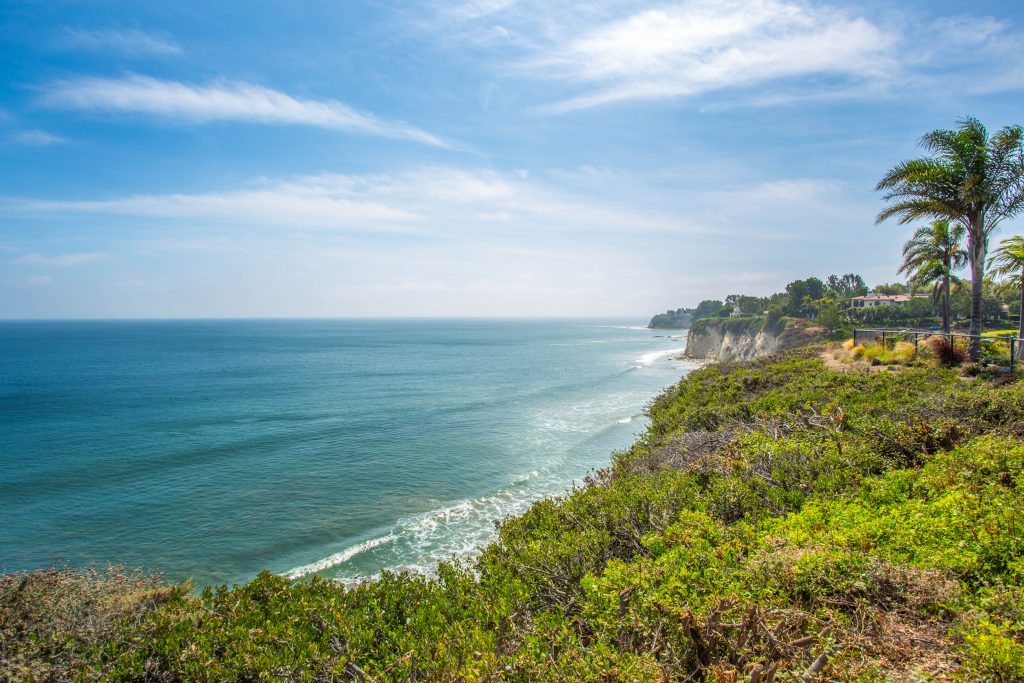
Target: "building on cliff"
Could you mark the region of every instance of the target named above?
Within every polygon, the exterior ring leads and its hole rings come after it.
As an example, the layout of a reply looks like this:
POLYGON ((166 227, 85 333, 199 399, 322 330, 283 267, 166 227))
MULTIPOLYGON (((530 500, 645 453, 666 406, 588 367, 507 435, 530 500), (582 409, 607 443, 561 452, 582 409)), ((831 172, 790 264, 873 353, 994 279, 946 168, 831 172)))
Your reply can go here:
POLYGON ((903 294, 891 295, 870 293, 863 296, 852 297, 850 307, 853 308, 866 308, 880 306, 885 306, 905 303, 911 300, 911 296, 903 294))

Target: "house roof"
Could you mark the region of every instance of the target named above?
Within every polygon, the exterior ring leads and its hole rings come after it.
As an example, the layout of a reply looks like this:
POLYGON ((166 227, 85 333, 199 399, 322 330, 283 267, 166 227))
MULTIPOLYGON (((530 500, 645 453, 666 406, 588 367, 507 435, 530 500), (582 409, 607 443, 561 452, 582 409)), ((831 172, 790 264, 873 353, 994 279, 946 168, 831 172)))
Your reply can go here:
POLYGON ((870 293, 866 295, 854 297, 850 300, 879 301, 904 302, 910 301, 911 297, 905 294, 890 295, 882 294, 870 293))

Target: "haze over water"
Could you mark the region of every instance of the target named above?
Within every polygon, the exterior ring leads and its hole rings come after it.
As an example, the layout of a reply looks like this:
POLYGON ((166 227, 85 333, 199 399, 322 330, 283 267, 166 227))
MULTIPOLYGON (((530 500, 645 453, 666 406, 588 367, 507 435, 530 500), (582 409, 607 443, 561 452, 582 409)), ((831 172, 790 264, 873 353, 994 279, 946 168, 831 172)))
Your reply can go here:
POLYGON ((10 571, 58 564, 123 563, 205 583, 242 582, 264 569, 293 576, 315 572, 348 579, 401 567, 429 570, 437 560, 466 553, 493 538, 494 520, 525 509, 533 500, 563 491, 593 468, 608 465, 613 449, 626 447, 643 427, 642 406, 694 366, 668 357, 685 345, 679 335, 643 329, 641 321, 552 320, 293 320, 289 321, 22 322, 0 324, 0 500, 4 500, 5 522, 0 528, 0 568, 10 571))

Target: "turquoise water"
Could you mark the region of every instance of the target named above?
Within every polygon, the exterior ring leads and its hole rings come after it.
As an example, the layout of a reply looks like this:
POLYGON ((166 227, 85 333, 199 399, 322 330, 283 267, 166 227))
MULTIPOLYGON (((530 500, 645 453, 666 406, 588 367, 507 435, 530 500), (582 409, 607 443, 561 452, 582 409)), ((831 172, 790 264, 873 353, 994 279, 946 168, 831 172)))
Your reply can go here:
POLYGON ((122 563, 204 583, 240 582, 265 569, 294 577, 315 572, 343 579, 372 576, 384 568, 429 569, 438 559, 465 554, 494 537, 494 520, 524 510, 533 500, 563 491, 593 468, 607 465, 613 449, 626 447, 643 427, 642 406, 693 366, 669 357, 686 343, 681 337, 642 328, 639 321, 429 321, 303 320, 293 321, 0 322, 0 497, 4 513, 0 533, 0 569, 11 571, 57 564, 122 563))

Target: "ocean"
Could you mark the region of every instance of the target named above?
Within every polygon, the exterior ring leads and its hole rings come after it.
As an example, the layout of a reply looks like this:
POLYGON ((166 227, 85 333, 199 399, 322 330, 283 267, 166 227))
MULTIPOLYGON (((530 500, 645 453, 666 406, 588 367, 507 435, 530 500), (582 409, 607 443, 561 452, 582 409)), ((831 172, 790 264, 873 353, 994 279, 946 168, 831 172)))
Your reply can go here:
POLYGON ((466 555, 495 537, 494 521, 525 510, 535 500, 564 492, 593 469, 609 465, 613 450, 627 447, 644 427, 643 407, 696 365, 670 358, 686 345, 679 333, 644 329, 640 320, 564 320, 298 320, 2 322, 0 328, 0 571, 113 563, 162 573, 171 580, 194 579, 198 585, 244 582, 263 569, 295 578, 315 573, 344 580, 371 577, 385 569, 428 571, 440 560, 466 555))

